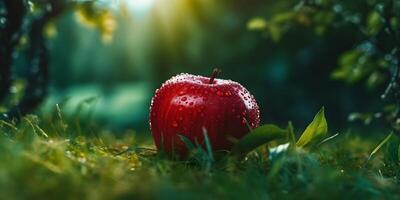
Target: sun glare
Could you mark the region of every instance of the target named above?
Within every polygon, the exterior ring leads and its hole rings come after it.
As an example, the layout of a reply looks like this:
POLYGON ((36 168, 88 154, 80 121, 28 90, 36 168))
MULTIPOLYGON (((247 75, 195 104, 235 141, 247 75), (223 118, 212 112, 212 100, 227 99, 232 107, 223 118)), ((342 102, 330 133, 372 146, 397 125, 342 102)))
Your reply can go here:
POLYGON ((126 4, 127 5, 129 10, 136 15, 141 15, 145 14, 150 11, 154 4, 156 0, 125 0, 126 4))

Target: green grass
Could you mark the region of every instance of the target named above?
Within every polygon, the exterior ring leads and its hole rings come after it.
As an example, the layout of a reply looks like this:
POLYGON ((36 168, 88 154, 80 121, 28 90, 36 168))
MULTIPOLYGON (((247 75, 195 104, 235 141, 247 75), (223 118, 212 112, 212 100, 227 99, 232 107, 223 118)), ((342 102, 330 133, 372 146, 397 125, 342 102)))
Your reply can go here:
MULTIPOLYGON (((342 134, 311 151, 296 148, 280 153, 268 152, 265 145, 252 152, 242 159, 226 156, 219 157, 216 161, 204 159, 200 163, 194 160, 184 161, 173 161, 155 152, 150 136, 144 139, 138 138, 132 133, 114 135, 95 128, 80 127, 76 122, 65 123, 60 116, 51 122, 40 122, 35 116, 29 116, 16 126, 1 121, 0 136, 0 193, 2 199, 124 199, 128 198, 151 199, 298 199, 400 199, 400 190, 398 179, 398 139, 394 136, 386 143, 368 160, 369 155, 386 135, 382 135, 378 138, 364 137, 351 132, 342 134)), ((268 145, 273 146, 276 142, 268 145)))

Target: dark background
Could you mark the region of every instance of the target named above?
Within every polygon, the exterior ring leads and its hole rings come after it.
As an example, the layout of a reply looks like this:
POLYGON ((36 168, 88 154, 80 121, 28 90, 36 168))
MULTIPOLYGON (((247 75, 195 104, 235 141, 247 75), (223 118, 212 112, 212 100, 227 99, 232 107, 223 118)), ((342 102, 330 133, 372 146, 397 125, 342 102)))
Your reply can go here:
MULTIPOLYGON (((262 17, 268 19, 290 7, 293 2, 287 1, 274 2, 270 1, 213 1, 209 0, 195 1, 169 0, 168 2, 159 0, 136 0, 129 3, 114 4, 110 1, 99 1, 98 6, 109 10, 113 17, 110 21, 105 20, 108 26, 115 27, 110 33, 100 30, 92 25, 80 16, 79 10, 69 11, 56 20, 48 28, 48 43, 50 48, 51 78, 50 94, 40 111, 46 114, 52 111, 54 104, 62 102, 62 109, 68 117, 78 115, 87 120, 118 130, 129 128, 144 131, 148 130, 148 109, 151 97, 155 89, 172 76, 183 72, 208 76, 215 66, 222 70, 221 78, 235 80, 245 86, 256 98, 261 110, 262 123, 274 123, 285 125, 290 120, 298 127, 305 127, 320 108, 325 105, 328 122, 334 131, 349 125, 347 119, 350 112, 376 110, 380 105, 379 95, 384 89, 367 90, 363 84, 350 85, 331 79, 331 73, 338 65, 338 58, 344 52, 353 48, 360 39, 353 26, 330 27, 321 35, 315 34, 312 28, 295 26, 283 35, 279 41, 273 41, 263 32, 249 30, 248 23, 255 17, 262 17)), ((23 74, 24 68, 21 60, 19 71, 23 74)))

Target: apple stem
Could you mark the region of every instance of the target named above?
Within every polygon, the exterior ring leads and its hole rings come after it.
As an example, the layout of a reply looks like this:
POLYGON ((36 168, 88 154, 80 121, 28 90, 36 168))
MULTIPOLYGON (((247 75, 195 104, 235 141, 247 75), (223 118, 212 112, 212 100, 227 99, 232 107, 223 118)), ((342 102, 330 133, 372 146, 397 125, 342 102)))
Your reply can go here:
POLYGON ((214 80, 218 75, 218 74, 222 71, 217 68, 214 68, 212 73, 210 77, 209 84, 213 84, 214 80))

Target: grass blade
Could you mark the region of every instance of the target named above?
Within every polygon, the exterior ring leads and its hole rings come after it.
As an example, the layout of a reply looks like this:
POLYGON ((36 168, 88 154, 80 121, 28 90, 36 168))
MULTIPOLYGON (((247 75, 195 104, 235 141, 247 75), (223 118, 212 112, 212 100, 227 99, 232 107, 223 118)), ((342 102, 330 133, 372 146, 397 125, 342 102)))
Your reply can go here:
POLYGON ((385 138, 384 140, 379 143, 377 147, 375 147, 375 148, 370 154, 368 157, 367 162, 371 160, 372 158, 379 150, 393 135, 393 132, 391 133, 386 137, 385 138))
POLYGON ((202 128, 205 142, 208 155, 211 161, 214 161, 214 158, 212 149, 211 144, 206 130, 204 127, 202 128))

